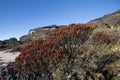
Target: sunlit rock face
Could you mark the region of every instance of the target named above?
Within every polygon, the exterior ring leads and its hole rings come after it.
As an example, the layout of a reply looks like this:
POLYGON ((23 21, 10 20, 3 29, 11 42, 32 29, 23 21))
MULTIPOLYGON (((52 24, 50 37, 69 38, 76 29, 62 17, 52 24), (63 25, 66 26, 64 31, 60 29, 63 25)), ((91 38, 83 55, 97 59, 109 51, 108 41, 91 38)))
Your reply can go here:
POLYGON ((32 39, 37 39, 41 38, 42 39, 49 35, 49 33, 56 29, 57 28, 59 28, 55 25, 51 25, 51 26, 42 27, 42 28, 31 29, 28 34, 31 38, 32 39))
POLYGON ((44 39, 46 37, 54 30, 62 26, 50 25, 52 26, 38 27, 40 28, 31 29, 28 34, 29 35, 25 35, 21 37, 20 36, 20 41, 23 42, 28 42, 32 40, 40 39, 44 39))

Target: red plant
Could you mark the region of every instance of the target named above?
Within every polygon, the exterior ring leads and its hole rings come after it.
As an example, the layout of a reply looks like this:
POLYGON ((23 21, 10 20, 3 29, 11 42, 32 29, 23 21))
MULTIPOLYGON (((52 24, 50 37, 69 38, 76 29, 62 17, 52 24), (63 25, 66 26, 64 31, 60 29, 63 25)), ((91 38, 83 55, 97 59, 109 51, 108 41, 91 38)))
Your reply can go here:
POLYGON ((94 34, 96 35, 93 36, 93 43, 98 44, 104 44, 104 43, 108 44, 116 42, 118 39, 114 37, 107 34, 107 33, 102 32, 98 32, 94 34))
POLYGON ((71 25, 60 27, 62 28, 59 28, 54 31, 47 37, 43 40, 36 40, 31 42, 24 46, 22 50, 21 49, 21 53, 15 60, 14 67, 19 69, 32 70, 36 69, 42 71, 43 73, 45 69, 50 70, 50 66, 52 63, 52 65, 57 67, 58 63, 62 61, 62 60, 66 62, 66 64, 70 64, 71 60, 71 59, 75 59, 79 52, 80 47, 85 41, 89 39, 89 36, 94 29, 94 27, 86 24, 71 24, 71 25))
MULTIPOLYGON (((74 67, 74 69, 79 70, 76 68, 81 68, 85 71, 84 72, 88 69, 89 71, 92 68, 94 68, 94 65, 93 66, 89 66, 90 63, 94 64, 94 58, 95 55, 98 56, 97 54, 93 54, 98 52, 98 50, 96 50, 100 47, 96 47, 92 49, 94 50, 89 50, 84 44, 89 38, 91 34, 94 29, 94 27, 86 24, 69 24, 71 25, 61 27, 55 30, 47 37, 43 40, 35 40, 29 43, 22 48, 21 53, 15 60, 15 63, 12 65, 16 68, 21 70, 22 71, 26 72, 30 71, 30 70, 34 72, 37 71, 47 75, 45 76, 48 76, 48 74, 52 73, 57 69, 61 70, 61 73, 64 73, 59 75, 61 75, 62 78, 67 73, 74 67), (83 69, 83 67, 86 68, 86 69, 83 69), (87 54, 84 54, 85 53, 87 54)), ((92 42, 95 44, 106 44, 108 45, 118 40, 114 37, 102 32, 98 32, 91 38, 93 38, 92 42)), ((67 79, 63 79, 61 78, 61 80, 65 80, 67 79)), ((68 73, 67 76, 68 78, 68 73)))

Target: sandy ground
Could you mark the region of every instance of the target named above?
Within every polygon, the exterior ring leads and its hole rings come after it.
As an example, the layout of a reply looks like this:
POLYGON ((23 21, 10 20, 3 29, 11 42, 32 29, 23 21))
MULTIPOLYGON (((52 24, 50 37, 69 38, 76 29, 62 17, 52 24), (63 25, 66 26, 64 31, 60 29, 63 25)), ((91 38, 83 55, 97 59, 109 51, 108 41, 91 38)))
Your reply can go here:
POLYGON ((4 51, 0 51, 0 66, 5 66, 8 62, 12 62, 16 60, 14 59, 21 53, 19 52, 10 52, 10 50, 6 50, 4 51))

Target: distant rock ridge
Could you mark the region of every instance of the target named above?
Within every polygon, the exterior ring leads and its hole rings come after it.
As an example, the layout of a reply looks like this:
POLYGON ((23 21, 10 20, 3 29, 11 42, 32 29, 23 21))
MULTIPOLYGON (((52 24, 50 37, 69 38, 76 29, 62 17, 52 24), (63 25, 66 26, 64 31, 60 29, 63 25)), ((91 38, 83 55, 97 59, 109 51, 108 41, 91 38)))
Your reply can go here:
POLYGON ((48 34, 49 36, 49 33, 59 27, 55 25, 50 25, 52 26, 47 26, 40 28, 32 29, 30 30, 28 35, 34 36, 35 37, 31 37, 36 39, 39 38, 45 38, 48 34))
POLYGON ((19 41, 15 38, 11 38, 6 40, 0 41, 0 50, 13 49, 13 48, 17 50, 18 46, 21 45, 21 42, 19 41))
POLYGON ((41 27, 35 29, 31 29, 28 34, 29 35, 25 35, 21 37, 20 36, 20 41, 24 43, 28 42, 32 40, 39 39, 43 39, 47 36, 54 30, 62 26, 52 25, 51 26, 47 26, 41 27))
POLYGON ((115 12, 110 14, 105 15, 102 17, 89 21, 88 23, 94 26, 99 27, 106 27, 111 28, 112 27, 116 27, 120 26, 120 10, 119 10, 115 12))

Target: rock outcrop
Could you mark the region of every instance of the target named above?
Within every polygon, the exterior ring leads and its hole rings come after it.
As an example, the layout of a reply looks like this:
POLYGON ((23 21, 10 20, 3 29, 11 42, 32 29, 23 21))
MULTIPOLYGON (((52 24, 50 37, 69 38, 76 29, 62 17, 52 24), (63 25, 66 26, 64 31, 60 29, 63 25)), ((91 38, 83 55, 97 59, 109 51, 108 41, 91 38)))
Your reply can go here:
POLYGON ((110 14, 105 15, 102 17, 89 21, 88 23, 97 27, 106 27, 110 28, 115 27, 119 27, 120 25, 120 10, 119 10, 115 12, 110 14))
POLYGON ((10 38, 10 39, 2 41, 0 41, 0 50, 3 50, 16 48, 20 45, 21 45, 21 42, 19 41, 15 38, 10 38))
POLYGON ((47 26, 34 29, 31 29, 28 34, 29 35, 25 35, 21 37, 20 36, 20 41, 24 43, 26 43, 32 40, 39 39, 43 39, 47 36, 54 30, 60 27, 61 26, 52 25, 51 26, 47 26))

